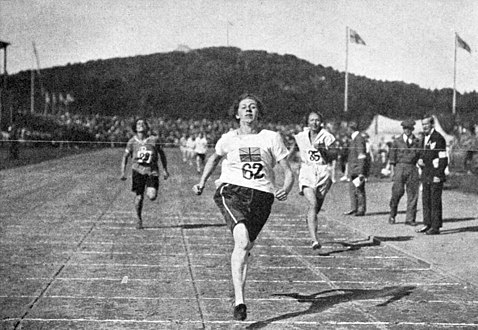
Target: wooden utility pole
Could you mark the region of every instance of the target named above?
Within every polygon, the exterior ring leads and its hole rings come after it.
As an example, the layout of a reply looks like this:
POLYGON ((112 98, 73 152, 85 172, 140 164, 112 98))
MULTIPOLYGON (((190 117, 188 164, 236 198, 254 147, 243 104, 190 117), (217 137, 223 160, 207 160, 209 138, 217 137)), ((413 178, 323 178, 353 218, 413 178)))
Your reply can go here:
MULTIPOLYGON (((2 41, 0 41, 0 50, 3 50, 4 54, 4 63, 2 88, 0 90, 0 129, 1 131, 3 115, 3 110, 5 107, 6 94, 7 84, 7 48, 10 44, 10 43, 2 41)), ((12 120, 12 118, 9 119, 12 120)))

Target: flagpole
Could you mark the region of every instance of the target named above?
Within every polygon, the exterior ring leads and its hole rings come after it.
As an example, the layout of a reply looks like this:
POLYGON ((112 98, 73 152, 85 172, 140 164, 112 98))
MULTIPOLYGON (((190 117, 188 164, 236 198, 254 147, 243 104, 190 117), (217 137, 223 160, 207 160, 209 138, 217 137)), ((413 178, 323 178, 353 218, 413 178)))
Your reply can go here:
POLYGON ((35 111, 34 110, 34 71, 32 66, 31 75, 31 85, 30 102, 30 108, 32 115, 35 111))
POLYGON ((455 32, 455 39, 454 46, 455 44, 454 51, 454 68, 453 87, 453 91, 452 110, 452 114, 455 115, 456 109, 456 75, 457 57, 457 37, 455 32))
POLYGON ((345 80, 344 99, 344 112, 347 112, 348 110, 348 58, 349 38, 349 28, 347 25, 346 30, 346 50, 345 69, 345 80))
POLYGON ((226 22, 227 34, 227 47, 229 47, 229 23, 230 25, 229 21, 226 22))

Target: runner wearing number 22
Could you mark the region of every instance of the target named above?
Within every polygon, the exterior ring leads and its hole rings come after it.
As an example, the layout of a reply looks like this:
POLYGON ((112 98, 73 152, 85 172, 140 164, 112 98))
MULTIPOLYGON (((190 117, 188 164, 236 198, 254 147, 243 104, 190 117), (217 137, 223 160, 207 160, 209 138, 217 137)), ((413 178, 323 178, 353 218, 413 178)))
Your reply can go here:
POLYGON ((125 172, 128 160, 131 157, 133 161, 132 164, 132 191, 136 193, 135 200, 135 207, 137 215, 137 229, 143 229, 142 212, 144 196, 145 191, 148 198, 152 201, 156 199, 159 186, 159 170, 158 161, 160 158, 163 168, 163 176, 166 181, 169 176, 166 157, 162 149, 157 136, 149 135, 149 125, 144 119, 140 118, 133 123, 132 128, 135 134, 128 142, 121 163, 121 180, 126 180, 125 172))
POLYGON ((242 94, 233 105, 234 115, 239 122, 239 128, 222 135, 215 147, 215 152, 209 157, 200 180, 193 188, 194 193, 201 195, 207 180, 223 157, 220 179, 216 182, 217 189, 213 199, 223 215, 228 226, 232 233, 234 241, 234 246, 231 258, 232 279, 235 297, 235 305, 233 315, 236 320, 246 320, 247 313, 244 296, 248 259, 255 240, 268 219, 275 196, 280 201, 285 201, 293 184, 293 174, 287 158, 288 152, 279 133, 268 130, 258 128, 258 119, 263 113, 263 104, 254 94, 242 94), (284 172, 284 186, 276 190, 274 176, 274 167, 278 162, 284 172))

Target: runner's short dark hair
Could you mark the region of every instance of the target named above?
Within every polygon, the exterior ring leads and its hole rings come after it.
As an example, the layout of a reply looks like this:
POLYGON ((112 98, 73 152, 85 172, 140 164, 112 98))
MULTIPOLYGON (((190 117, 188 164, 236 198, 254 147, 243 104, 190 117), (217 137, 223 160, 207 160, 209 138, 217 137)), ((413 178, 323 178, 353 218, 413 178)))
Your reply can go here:
POLYGON ((259 110, 259 114, 258 118, 262 118, 264 114, 264 105, 262 101, 259 97, 254 94, 250 93, 244 93, 237 98, 232 105, 229 112, 231 116, 235 119, 237 119, 236 117, 238 110, 240 102, 244 100, 245 99, 250 99, 254 100, 257 104, 258 110, 259 110))
POLYGON ((314 113, 317 114, 322 124, 324 120, 323 118, 324 118, 322 114, 318 111, 312 110, 311 112, 310 110, 305 118, 305 122, 304 125, 307 126, 308 124, 308 122, 310 115, 314 113))
POLYGON ((144 122, 146 126, 148 131, 150 130, 150 128, 149 124, 145 118, 140 118, 142 117, 138 118, 132 123, 131 127, 133 132, 136 133, 137 133, 136 128, 137 122, 141 120, 144 121, 144 122))

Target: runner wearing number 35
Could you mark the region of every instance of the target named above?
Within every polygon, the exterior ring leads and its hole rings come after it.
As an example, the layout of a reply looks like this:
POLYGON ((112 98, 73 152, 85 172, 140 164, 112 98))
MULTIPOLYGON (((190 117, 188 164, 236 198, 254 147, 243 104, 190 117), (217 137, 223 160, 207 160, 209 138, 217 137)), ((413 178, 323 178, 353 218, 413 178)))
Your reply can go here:
POLYGON ((299 150, 301 165, 299 173, 299 183, 300 193, 304 195, 308 202, 309 206, 307 217, 307 222, 310 235, 313 242, 312 249, 319 249, 322 247, 318 241, 317 229, 318 225, 317 215, 320 211, 326 195, 332 184, 329 168, 327 164, 331 161, 330 154, 330 147, 335 141, 335 137, 322 127, 323 122, 323 118, 321 114, 317 112, 311 112, 308 117, 307 121, 308 127, 305 127, 303 131, 294 136, 295 142, 291 148, 290 157, 292 157, 295 150, 299 150))
POLYGON ((275 196, 280 201, 285 201, 293 183, 293 175, 287 158, 288 152, 279 133, 268 130, 259 130, 258 125, 258 117, 263 114, 263 104, 255 95, 245 94, 240 96, 233 106, 235 118, 239 121, 239 128, 222 135, 215 147, 215 152, 209 157, 200 180, 193 188, 196 194, 201 194, 208 178, 223 157, 221 173, 220 177, 216 183, 217 188, 214 199, 232 233, 234 241, 234 247, 231 257, 232 278, 235 295, 234 319, 243 321, 247 316, 246 307, 244 301, 244 293, 249 253, 258 235, 268 219, 275 196), (285 178, 283 188, 275 189, 274 169, 275 163, 279 163, 284 171, 285 178))
POLYGON ((145 120, 140 118, 135 121, 131 129, 136 133, 128 142, 122 159, 121 168, 121 180, 126 180, 125 172, 128 160, 131 157, 133 161, 132 164, 132 191, 136 193, 135 200, 135 207, 137 215, 137 229, 143 229, 142 212, 144 196, 145 190, 148 197, 151 201, 156 199, 159 186, 159 170, 158 161, 160 157, 163 168, 164 180, 170 176, 167 170, 167 162, 165 154, 160 145, 158 137, 153 135, 149 135, 149 125, 145 120))

